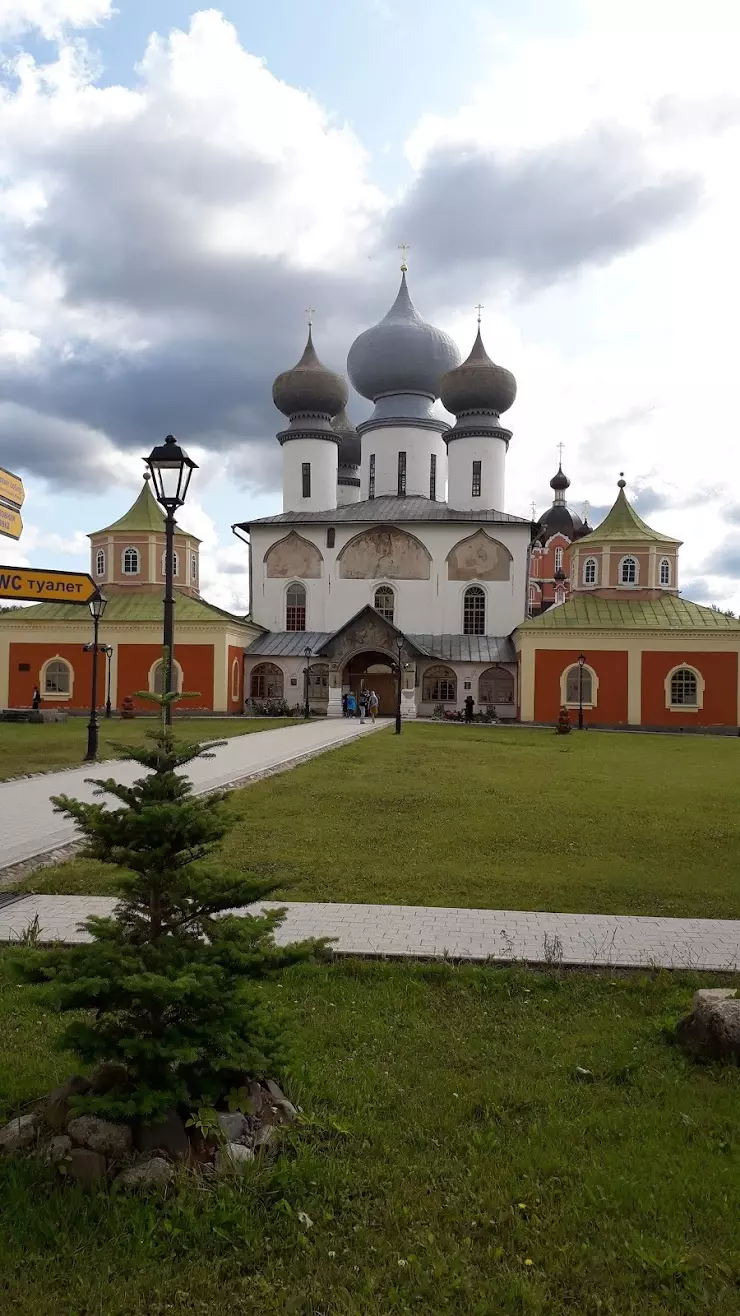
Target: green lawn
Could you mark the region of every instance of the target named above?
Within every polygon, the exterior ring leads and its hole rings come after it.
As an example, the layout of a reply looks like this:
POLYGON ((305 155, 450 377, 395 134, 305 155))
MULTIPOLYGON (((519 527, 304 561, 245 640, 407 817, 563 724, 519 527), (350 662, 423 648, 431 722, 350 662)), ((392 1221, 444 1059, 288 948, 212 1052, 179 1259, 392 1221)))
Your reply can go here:
MULTIPOLYGON (((51 771, 81 764, 87 749, 87 718, 73 718, 61 723, 40 724, 0 723, 0 781, 20 775, 51 771)), ((219 739, 287 725, 291 719, 246 719, 241 717, 225 720, 182 718, 185 736, 195 739, 219 739)), ((141 744, 146 732, 154 729, 155 720, 138 718, 132 721, 116 719, 109 721, 101 720, 99 737, 100 757, 106 759, 122 757, 116 746, 141 744)))
MULTIPOLYGON (((229 863, 276 875, 282 898, 289 899, 740 918, 740 743, 737 739, 608 734, 591 731, 562 738, 547 730, 406 725, 400 738, 385 730, 233 794, 236 825, 223 850, 229 863)), ((31 875, 24 890, 105 892, 111 881, 97 864, 75 862, 31 875)))
MULTIPOLYGON (((349 962, 293 970, 268 990, 296 1019, 295 1060, 284 1082, 310 1121, 286 1142, 276 1163, 248 1175, 241 1188, 204 1192, 186 1184, 165 1204, 60 1188, 40 1163, 0 1161, 0 1310, 19 1316, 258 1316, 400 1316, 407 1314, 582 1316, 733 1316, 740 1311, 740 1137, 737 1118, 740 1070, 692 1066, 667 1039, 667 1027, 688 1008, 694 983, 688 976, 600 975, 349 962), (577 1081, 576 1065, 591 1070, 594 1082, 577 1081)), ((17 987, 8 978, 15 951, 0 955, 0 1097, 6 1113, 71 1071, 71 1061, 49 1049, 60 1021, 44 1007, 43 989, 17 987)))

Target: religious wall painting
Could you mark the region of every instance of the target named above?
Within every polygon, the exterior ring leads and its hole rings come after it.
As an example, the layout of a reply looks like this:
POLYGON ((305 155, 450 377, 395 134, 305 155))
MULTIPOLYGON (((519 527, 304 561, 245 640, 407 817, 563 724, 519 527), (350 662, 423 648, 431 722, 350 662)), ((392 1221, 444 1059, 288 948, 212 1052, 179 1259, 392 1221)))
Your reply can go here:
POLYGON ((447 555, 448 579, 454 581, 481 580, 486 581, 509 581, 511 571, 512 555, 504 545, 480 530, 458 542, 447 555))
POLYGON ((416 579, 425 580, 430 578, 431 557, 424 545, 414 536, 396 527, 383 526, 365 530, 353 538, 343 549, 338 560, 340 577, 347 579, 416 579))
POLYGON ((287 536, 271 546, 264 555, 265 577, 283 579, 295 577, 299 579, 313 579, 321 577, 323 558, 319 548, 292 530, 287 536))

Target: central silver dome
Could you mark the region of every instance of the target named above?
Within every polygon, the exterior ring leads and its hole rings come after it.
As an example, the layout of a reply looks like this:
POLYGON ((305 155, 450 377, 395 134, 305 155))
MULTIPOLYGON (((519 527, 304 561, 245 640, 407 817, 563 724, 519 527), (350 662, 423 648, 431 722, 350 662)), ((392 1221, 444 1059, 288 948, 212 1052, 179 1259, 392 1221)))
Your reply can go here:
POLYGON ((372 401, 387 395, 420 393, 434 400, 439 396, 439 382, 442 375, 460 364, 460 355, 456 345, 450 336, 428 323, 419 315, 410 298, 404 271, 397 298, 386 316, 376 325, 360 334, 349 350, 347 368, 350 379, 357 392, 372 401))

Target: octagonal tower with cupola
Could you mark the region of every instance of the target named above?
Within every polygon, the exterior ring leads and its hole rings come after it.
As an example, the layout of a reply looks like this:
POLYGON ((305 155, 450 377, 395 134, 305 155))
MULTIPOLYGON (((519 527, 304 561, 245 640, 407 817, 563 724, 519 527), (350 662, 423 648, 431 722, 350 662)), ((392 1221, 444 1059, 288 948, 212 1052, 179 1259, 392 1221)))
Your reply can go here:
MULTIPOLYGON (((165 579, 165 523, 162 511, 152 493, 147 472, 140 493, 128 511, 114 523, 89 535, 91 546, 91 574, 96 584, 107 595, 120 592, 152 594, 162 592, 165 579)), ((200 592, 199 538, 176 527, 174 539, 174 584, 177 589, 196 598, 200 592)))

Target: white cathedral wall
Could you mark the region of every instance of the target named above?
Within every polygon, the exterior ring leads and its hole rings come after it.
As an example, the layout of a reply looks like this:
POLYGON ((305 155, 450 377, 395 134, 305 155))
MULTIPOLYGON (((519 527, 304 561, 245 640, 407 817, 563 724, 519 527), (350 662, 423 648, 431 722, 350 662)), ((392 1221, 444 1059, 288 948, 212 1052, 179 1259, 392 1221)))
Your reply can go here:
POLYGON ((294 578, 266 579, 264 557, 269 548, 293 530, 320 549, 323 559, 321 579, 302 579, 307 595, 306 630, 334 632, 365 606, 373 604, 375 591, 381 583, 391 585, 395 600, 395 623, 401 630, 414 634, 461 634, 463 630, 463 596, 468 585, 479 583, 486 593, 486 634, 500 636, 510 634, 526 615, 529 526, 476 523, 393 523, 419 539, 431 554, 430 577, 424 580, 346 579, 341 576, 337 559, 344 546, 370 524, 278 524, 252 527, 252 620, 271 631, 286 630, 286 593, 294 578), (508 548, 513 558, 511 577, 508 581, 448 581, 446 557, 455 545, 481 529, 508 548), (327 546, 327 531, 333 527, 335 535, 334 547, 327 546))
POLYGON ((337 506, 343 506, 349 504, 358 502, 360 500, 361 490, 359 485, 349 485, 338 483, 336 500, 337 506))
POLYGON ((313 439, 294 439, 285 441, 282 446, 283 470, 283 510, 292 512, 325 510, 337 506, 338 446, 333 440, 313 439), (310 465, 310 495, 307 499, 303 495, 303 463, 310 465))
POLYGON ((505 477, 506 443, 498 438, 473 436, 465 438, 456 438, 450 444, 448 454, 448 503, 451 508, 462 510, 473 510, 480 508, 503 510, 505 503, 505 477), (481 487, 479 496, 473 496, 473 464, 476 460, 481 462, 481 487))
POLYGON ((447 479, 447 450, 444 436, 433 430, 408 426, 383 426, 362 434, 361 495, 362 500, 369 498, 370 458, 375 456, 375 497, 396 496, 398 491, 399 452, 406 452, 406 496, 418 496, 429 497, 430 483, 431 455, 436 455, 436 501, 444 501, 447 479))

